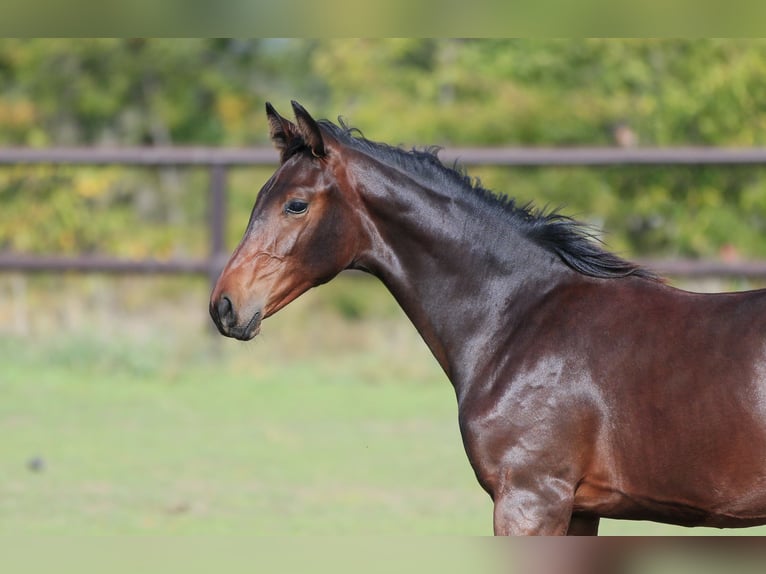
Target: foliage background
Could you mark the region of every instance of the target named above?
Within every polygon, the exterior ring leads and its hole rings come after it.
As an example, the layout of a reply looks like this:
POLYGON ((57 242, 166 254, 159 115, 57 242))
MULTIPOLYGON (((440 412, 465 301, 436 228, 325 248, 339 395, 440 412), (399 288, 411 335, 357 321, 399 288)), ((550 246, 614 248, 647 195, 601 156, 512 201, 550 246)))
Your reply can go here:
MULTIPOLYGON (((406 145, 615 145, 615 131, 627 126, 639 146, 702 145, 763 146, 766 123, 766 40, 631 40, 273 39, 43 39, 0 41, 0 143, 6 145, 267 145, 263 102, 268 100, 285 111, 296 98, 318 117, 342 116, 372 139, 406 145)), ((489 188, 543 205, 559 206, 608 230, 610 246, 628 255, 717 256, 723 248, 744 257, 766 257, 764 170, 756 167, 725 168, 659 168, 471 170, 489 188)), ((0 248, 24 251, 105 252, 129 256, 151 254, 160 257, 201 250, 198 231, 189 227, 200 222, 205 208, 199 193, 205 178, 177 170, 145 170, 40 168, 0 172, 0 248)), ((266 173, 259 173, 234 188, 236 207, 250 202, 266 173)))

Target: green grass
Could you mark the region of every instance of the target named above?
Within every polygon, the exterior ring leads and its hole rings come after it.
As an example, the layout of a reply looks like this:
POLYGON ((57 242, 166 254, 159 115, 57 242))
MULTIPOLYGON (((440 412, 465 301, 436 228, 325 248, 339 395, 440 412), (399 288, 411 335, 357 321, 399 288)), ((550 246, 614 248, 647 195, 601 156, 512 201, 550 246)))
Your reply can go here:
MULTIPOLYGON (((474 478, 460 440, 454 391, 410 325, 379 288, 355 283, 353 289, 369 289, 365 296, 345 297, 339 314, 331 286, 311 293, 266 323, 261 338, 245 344, 210 335, 205 315, 204 286, 190 290, 190 296, 156 308, 133 302, 78 318, 71 329, 51 328, 55 308, 35 305, 30 335, 0 335, 0 534, 398 534, 491 534, 492 504, 474 478)), ((710 533, 647 523, 605 521, 601 531, 606 534, 710 533)), ((72 308, 64 289, 57 304, 72 308)), ((349 289, 343 280, 335 289, 349 289)))
POLYGON ((203 327, 184 335, 95 331, 0 339, 0 433, 0 533, 197 533, 332 534, 489 533, 492 525, 490 499, 478 488, 460 444, 453 391, 405 323, 380 316, 373 334, 360 322, 339 319, 326 309, 303 322, 273 320, 264 325, 264 339, 244 344, 209 335, 203 327))
POLYGON ((450 389, 403 380, 390 385, 358 383, 346 365, 339 365, 335 380, 317 379, 311 365, 298 362, 279 372, 255 378, 210 366, 197 366, 187 373, 111 373, 98 369, 21 365, 2 377, 0 426, 6 439, 0 447, 0 532, 81 533, 194 532, 309 533, 449 533, 487 532, 487 497, 477 490, 459 443, 450 389), (26 465, 35 457, 45 462, 41 472, 32 472, 26 465))

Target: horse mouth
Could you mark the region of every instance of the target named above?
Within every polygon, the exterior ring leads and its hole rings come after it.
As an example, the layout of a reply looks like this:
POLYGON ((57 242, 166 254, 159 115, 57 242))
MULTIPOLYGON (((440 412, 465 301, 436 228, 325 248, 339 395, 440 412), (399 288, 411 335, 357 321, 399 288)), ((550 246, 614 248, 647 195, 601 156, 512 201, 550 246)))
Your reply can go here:
POLYGON ((215 323, 219 331, 222 335, 242 341, 249 341, 259 334, 261 329, 262 312, 258 310, 244 326, 240 326, 228 324, 216 317, 215 323))
POLYGON ((257 311, 243 328, 236 328, 231 330, 230 336, 242 341, 246 341, 251 340, 260 333, 261 327, 262 315, 262 311, 257 311))

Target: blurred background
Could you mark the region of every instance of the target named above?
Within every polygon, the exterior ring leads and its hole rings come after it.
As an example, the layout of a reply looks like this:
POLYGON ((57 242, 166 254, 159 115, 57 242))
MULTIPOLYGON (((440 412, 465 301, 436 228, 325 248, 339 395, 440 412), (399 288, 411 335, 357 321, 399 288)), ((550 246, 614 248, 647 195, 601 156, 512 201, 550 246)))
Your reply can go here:
MULTIPOLYGON (((275 169, 263 105, 268 100, 287 116, 294 98, 316 117, 343 118, 371 139, 404 146, 483 147, 593 147, 634 149, 683 146, 756 147, 766 146, 766 40, 587 40, 327 39, 39 39, 0 41, 0 150, 140 148, 146 161, 129 164, 5 159, 0 168, 0 260, 28 257, 155 262, 156 272, 121 273, 25 270, 8 265, 0 273, 0 533, 491 534, 492 503, 476 482, 460 442, 454 393, 435 361, 387 292, 374 279, 347 275, 307 294, 267 322, 259 339, 243 344, 214 334, 207 312, 211 248, 230 253, 241 237, 258 190, 275 169), (204 163, 151 162, 164 150, 191 146, 213 152, 240 150, 266 159, 234 161, 219 172, 204 163), (220 175, 226 201, 211 202, 212 182, 220 175), (226 225, 211 231, 212 214, 226 225)), ((766 168, 754 165, 584 166, 515 167, 465 164, 491 190, 562 211, 602 228, 607 246, 628 258, 734 264, 766 260, 766 168)), ((673 284, 698 290, 746 289, 764 283, 757 273, 670 279, 673 284)), ((604 521, 603 534, 711 534, 711 530, 691 530, 648 523, 604 521)))

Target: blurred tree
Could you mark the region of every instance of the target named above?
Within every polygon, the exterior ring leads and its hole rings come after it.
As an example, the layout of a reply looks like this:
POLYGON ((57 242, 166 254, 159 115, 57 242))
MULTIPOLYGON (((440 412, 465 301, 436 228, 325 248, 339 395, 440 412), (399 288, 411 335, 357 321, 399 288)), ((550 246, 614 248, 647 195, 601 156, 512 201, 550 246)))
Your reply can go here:
MULTIPOLYGON (((329 107, 342 110, 379 139, 450 145, 624 145, 627 127, 631 145, 763 145, 766 134, 766 43, 762 40, 401 40, 347 40, 322 42, 313 53, 312 72, 333 82, 329 107)), ((559 206, 618 232, 609 235, 610 244, 628 252, 712 256, 734 241, 739 251, 752 256, 766 256, 766 243, 762 238, 766 220, 763 209, 753 209, 755 198, 765 197, 763 170, 756 168, 690 168, 665 168, 525 170, 478 170, 489 187, 544 205, 559 206)))
MULTIPOLYGON (((242 145, 265 141, 262 105, 264 95, 283 80, 281 60, 291 61, 290 52, 268 40, 224 40, 66 39, 12 40, 0 40, 0 144, 40 146, 63 145, 242 145)), ((185 193, 186 184, 193 181, 173 169, 156 170, 72 169, 37 167, 0 170, 0 248, 37 252, 108 252, 123 255, 168 257, 177 251, 200 248, 199 231, 186 227, 187 211, 201 216, 197 194, 185 193)))
MULTIPOLYGON (((621 145, 766 145, 766 40, 483 40, 402 38, 315 40, 287 39, 80 39, 0 40, 0 145, 247 145, 268 143, 262 102, 269 99, 280 109, 289 110, 289 99, 298 99, 316 115, 335 118, 339 113, 374 139, 402 145, 621 145)), ((734 247, 741 256, 766 256, 766 192, 763 168, 655 168, 486 170, 472 169, 488 187, 543 205, 557 206, 611 229, 609 244, 633 254, 655 253, 711 256, 734 247)), ((204 202, 186 191, 190 185, 204 186, 204 179, 170 171, 141 174, 109 169, 77 170, 42 168, 0 170, 0 248, 38 251, 81 250, 171 254, 196 243, 189 219, 201 218, 204 202)), ((233 191, 252 198, 257 184, 233 191)))

